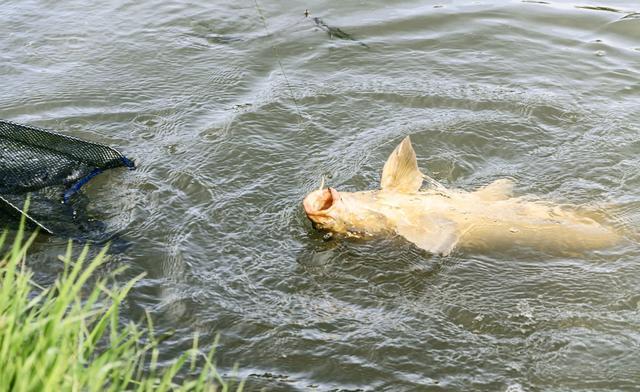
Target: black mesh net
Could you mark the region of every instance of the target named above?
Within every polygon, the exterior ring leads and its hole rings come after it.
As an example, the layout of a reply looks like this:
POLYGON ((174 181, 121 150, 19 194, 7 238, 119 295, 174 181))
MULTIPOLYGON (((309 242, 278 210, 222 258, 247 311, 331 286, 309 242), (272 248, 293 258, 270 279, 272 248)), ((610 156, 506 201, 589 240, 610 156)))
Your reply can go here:
POLYGON ((80 188, 93 177, 105 170, 118 167, 134 168, 133 162, 114 149, 103 145, 33 127, 0 120, 0 223, 13 222, 24 214, 29 222, 52 234, 56 234, 78 224, 77 206, 82 204, 75 195, 80 188), (27 196, 30 195, 31 204, 27 213, 21 210, 27 196))

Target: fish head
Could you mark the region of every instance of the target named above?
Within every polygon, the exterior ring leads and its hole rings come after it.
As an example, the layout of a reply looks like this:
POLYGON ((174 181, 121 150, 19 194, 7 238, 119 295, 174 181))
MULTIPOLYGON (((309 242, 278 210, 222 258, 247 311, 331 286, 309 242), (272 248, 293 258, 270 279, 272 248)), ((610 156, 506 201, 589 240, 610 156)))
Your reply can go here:
POLYGON ((324 230, 334 232, 341 233, 346 231, 346 226, 344 221, 345 211, 345 206, 338 191, 333 188, 332 187, 316 190, 308 194, 303 201, 303 206, 305 213, 316 229, 324 230))
POLYGON ((411 195, 417 194, 426 176, 420 172, 410 138, 406 137, 395 149, 389 157, 383 168, 380 186, 380 190, 352 192, 340 192, 330 187, 324 189, 324 179, 319 189, 308 194, 303 201, 304 211, 313 224, 314 228, 340 234, 345 234, 349 237, 361 238, 384 232, 395 232, 396 216, 401 210, 394 199, 404 200, 411 195))
POLYGON ((385 214, 381 212, 381 208, 376 198, 376 192, 339 192, 333 188, 319 189, 308 194, 302 203, 306 214, 315 229, 327 231, 338 234, 343 234, 351 238, 362 238, 391 229, 390 223, 385 214))

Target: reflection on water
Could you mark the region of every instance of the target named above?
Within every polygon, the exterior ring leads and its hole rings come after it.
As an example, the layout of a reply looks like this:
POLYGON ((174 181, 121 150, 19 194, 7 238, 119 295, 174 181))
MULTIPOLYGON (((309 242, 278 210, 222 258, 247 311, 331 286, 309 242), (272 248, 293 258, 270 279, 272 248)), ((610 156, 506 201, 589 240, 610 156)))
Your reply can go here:
MULTIPOLYGON (((115 1, 106 3, 30 1, 4 4, 0 19, 1 118, 64 130, 70 134, 115 146, 138 161, 138 172, 100 176, 86 190, 93 212, 131 245, 113 253, 113 263, 130 267, 125 278, 148 272, 129 298, 126 319, 138 320, 149 310, 160 333, 176 332, 164 343, 162 357, 167 361, 189 348, 194 332, 207 344, 220 332, 217 362, 227 371, 237 362, 251 389, 294 390, 318 389, 413 390, 632 390, 640 387, 640 355, 638 350, 640 262, 636 237, 640 216, 639 74, 638 5, 632 2, 503 2, 407 1, 392 5, 382 1, 359 3, 326 1, 297 8, 283 2, 260 2, 267 26, 262 23, 254 2, 115 1), (447 186, 471 189, 505 176, 517 180, 516 194, 537 194, 560 203, 593 204, 634 232, 623 246, 579 257, 551 257, 535 252, 476 254, 459 252, 448 258, 432 257, 398 238, 369 241, 324 240, 306 221, 300 201, 327 174, 329 185, 350 191, 375 188, 387 155, 404 135, 411 135, 421 168, 447 186), (313 16, 366 44, 332 37, 312 21, 313 16)), ((50 282, 56 271, 55 256, 64 251, 65 240, 51 239, 40 242, 32 262, 40 281, 50 282)))

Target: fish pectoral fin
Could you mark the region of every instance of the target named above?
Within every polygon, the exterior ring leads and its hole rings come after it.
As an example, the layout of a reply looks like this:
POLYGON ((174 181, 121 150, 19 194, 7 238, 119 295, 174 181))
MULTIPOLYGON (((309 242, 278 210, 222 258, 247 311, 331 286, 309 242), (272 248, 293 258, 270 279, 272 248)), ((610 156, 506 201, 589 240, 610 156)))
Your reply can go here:
POLYGON ((413 222, 400 225, 397 228, 397 233, 420 248, 434 254, 439 254, 447 257, 453 250, 458 242, 459 236, 456 224, 452 221, 445 218, 435 217, 422 217, 413 222))
POLYGON ((475 195, 484 200, 491 201, 505 200, 511 198, 513 194, 514 181, 510 179, 499 179, 489 184, 472 193, 475 195))
POLYGON ((383 168, 381 180, 381 189, 405 193, 414 193, 418 191, 422 184, 424 175, 420 171, 417 164, 416 155, 408 135, 393 151, 386 162, 383 168))

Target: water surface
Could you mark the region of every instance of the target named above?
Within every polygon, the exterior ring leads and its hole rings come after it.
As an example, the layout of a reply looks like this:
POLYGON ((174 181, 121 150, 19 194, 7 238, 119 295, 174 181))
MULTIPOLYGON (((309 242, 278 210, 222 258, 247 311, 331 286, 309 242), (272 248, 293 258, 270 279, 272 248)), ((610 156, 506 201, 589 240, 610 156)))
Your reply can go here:
MULTIPOLYGON (((163 345, 162 358, 167 362, 189 348, 196 332, 206 347, 220 334, 217 363, 228 374, 237 363, 251 390, 398 390, 592 391, 640 389, 640 249, 636 241, 591 254, 559 257, 528 250, 433 257, 399 238, 365 242, 325 240, 309 226, 301 208, 301 199, 327 175, 330 186, 349 191, 376 188, 384 161, 400 138, 410 134, 422 168, 445 185, 470 190, 504 176, 517 180, 517 194, 537 194, 560 203, 595 204, 633 234, 640 223, 640 8, 636 2, 449 1, 353 2, 326 0, 303 6, 282 1, 199 2, 117 0, 95 4, 82 1, 8 0, 0 13, 0 118, 62 130, 71 135, 113 145, 137 161, 137 172, 118 171, 100 176, 86 189, 94 214, 130 245, 113 250, 113 264, 130 267, 122 280, 147 272, 129 297, 123 318, 137 320, 150 311, 159 333, 176 331, 163 345), (315 16, 349 34, 355 40, 332 38, 310 18, 315 16)), ((31 263, 41 281, 51 281, 59 269, 55 256, 64 252, 65 239, 45 238, 37 245, 31 263)))

